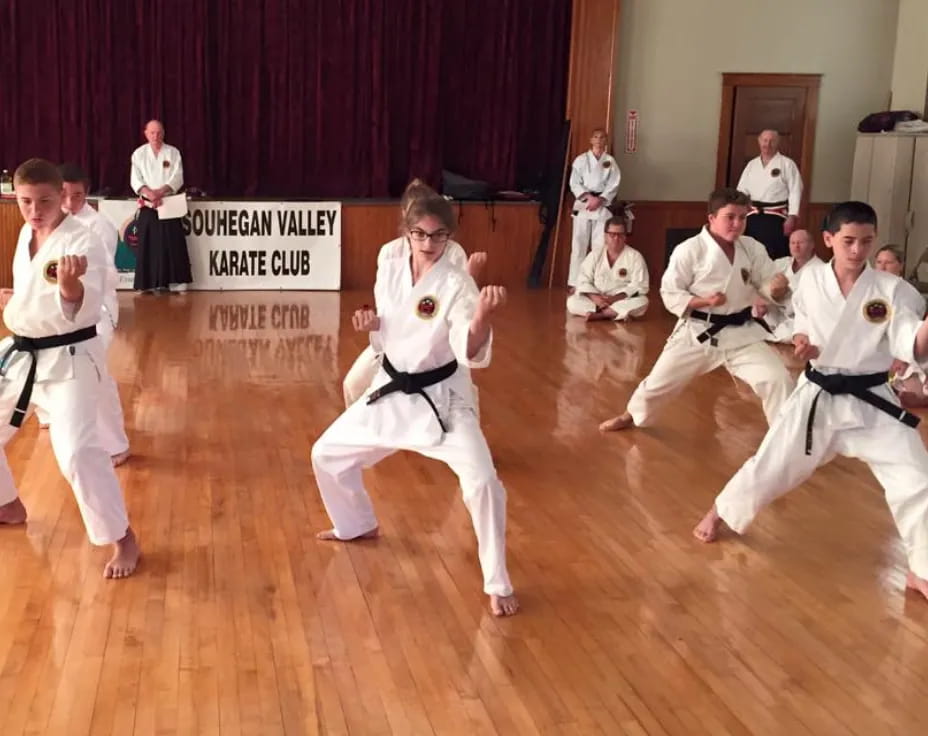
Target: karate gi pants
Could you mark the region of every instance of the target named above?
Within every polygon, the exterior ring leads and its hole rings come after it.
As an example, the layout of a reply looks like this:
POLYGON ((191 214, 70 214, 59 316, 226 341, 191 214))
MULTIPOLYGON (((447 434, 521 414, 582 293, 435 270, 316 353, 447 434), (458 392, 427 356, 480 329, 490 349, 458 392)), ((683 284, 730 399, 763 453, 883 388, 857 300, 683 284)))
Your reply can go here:
POLYGON ((762 341, 731 349, 722 349, 697 342, 686 326, 680 326, 670 337, 648 376, 639 385, 628 402, 627 409, 638 427, 648 426, 661 405, 678 393, 693 379, 722 365, 734 376, 746 382, 761 400, 768 424, 772 423, 780 407, 787 399, 795 386, 795 382, 773 349, 762 341))
POLYGON ((604 246, 604 230, 605 222, 611 215, 608 210, 602 209, 607 215, 601 219, 595 219, 579 214, 573 215, 571 250, 569 266, 568 285, 572 287, 576 286, 582 264, 587 254, 593 249, 604 246))
MULTIPOLYGON (((644 314, 648 306, 648 299, 644 296, 638 296, 614 302, 610 308, 616 312, 615 320, 619 321, 634 317, 639 317, 644 314)), ((578 316, 584 316, 597 310, 595 303, 588 297, 578 294, 574 294, 567 298, 567 309, 569 313, 578 316)))
MULTIPOLYGON (((72 379, 36 382, 33 387, 31 404, 44 410, 50 421, 50 440, 59 468, 72 487, 90 541, 96 545, 110 544, 124 537, 128 529, 128 519, 121 488, 112 465, 111 457, 99 442, 98 423, 98 407, 103 373, 86 354, 74 355, 74 371, 72 379)), ((5 446, 17 431, 9 422, 23 387, 30 362, 29 356, 19 353, 5 378, 0 379, 0 446, 5 446)), ((0 453, 0 505, 14 501, 18 495, 5 453, 0 453)), ((5 349, 6 340, 0 349, 5 349)))
MULTIPOLYGON (((107 366, 102 366, 100 384, 97 427, 101 444, 111 457, 129 450, 129 441, 125 431, 123 413, 117 384, 107 366)), ((97 326, 97 332, 104 346, 104 354, 107 355, 113 340, 115 327, 106 311, 97 326)), ((50 425, 50 419, 48 411, 36 405, 36 416, 41 425, 50 425)))
MULTIPOLYGON (((811 455, 805 454, 807 420, 810 407, 819 389, 810 383, 801 385, 783 407, 757 451, 730 480, 715 501, 717 511, 726 524, 737 533, 743 533, 761 509, 808 479, 816 469, 837 454, 859 459, 867 464, 884 490, 886 500, 902 540, 911 570, 921 578, 928 578, 928 453, 918 431, 894 420, 857 428, 837 428, 829 420, 829 405, 837 398, 859 402, 853 397, 833 397, 824 392, 819 399, 815 417, 811 455)), ((865 420, 880 411, 860 402, 865 420)))
MULTIPOLYGON (((399 450, 408 450, 444 462, 458 477, 465 505, 471 517, 478 544, 478 555, 486 594, 505 596, 513 593, 507 569, 505 553, 506 491, 497 476, 490 452, 474 412, 468 408, 451 408, 449 429, 440 444, 432 446, 409 444, 398 445, 386 437, 377 437, 359 421, 361 412, 374 410, 360 401, 350 407, 325 431, 312 448, 312 465, 324 505, 338 538, 349 539, 359 536, 379 525, 362 478, 362 469, 373 465, 399 450)), ((387 396, 379 401, 389 401, 391 397, 387 396)))

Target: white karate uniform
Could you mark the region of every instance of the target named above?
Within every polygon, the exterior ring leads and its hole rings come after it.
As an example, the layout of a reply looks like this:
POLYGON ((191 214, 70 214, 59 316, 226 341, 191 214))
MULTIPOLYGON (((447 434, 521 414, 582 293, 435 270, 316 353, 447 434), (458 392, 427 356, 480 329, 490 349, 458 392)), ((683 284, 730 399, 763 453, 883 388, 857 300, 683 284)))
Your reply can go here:
MULTIPOLYGON (((491 338, 473 359, 466 357, 469 327, 477 306, 478 292, 472 278, 443 257, 413 286, 410 260, 401 257, 383 261, 378 269, 375 291, 380 330, 370 334, 375 351, 385 354, 398 371, 419 372, 434 369, 457 359, 459 368, 451 377, 425 389, 445 424, 445 433, 425 398, 417 394, 392 393, 371 404, 357 400, 325 431, 312 448, 313 466, 320 492, 337 537, 347 539, 363 534, 379 524, 362 481, 362 470, 403 448, 445 462, 458 477, 478 540, 478 552, 486 594, 507 595, 513 593, 505 563, 506 492, 499 480, 473 408, 473 388, 469 372, 464 367, 486 367, 491 358, 491 338)), ((380 368, 373 385, 378 388, 391 381, 385 370, 380 368)))
POLYGON ((768 283, 776 271, 762 244, 752 238, 742 236, 736 241, 734 262, 730 263, 721 248, 704 227, 700 234, 683 242, 674 249, 667 269, 662 278, 661 295, 667 309, 680 317, 661 354, 647 377, 639 385, 629 400, 627 409, 638 426, 647 426, 660 404, 679 392, 694 378, 723 365, 733 375, 748 383, 761 400, 768 423, 772 421, 779 407, 792 391, 794 383, 780 359, 765 342, 766 330, 756 322, 722 328, 715 336, 716 346, 708 340, 700 344, 697 338, 708 326, 706 321, 689 317, 688 303, 693 296, 708 297, 717 292, 725 293, 727 300, 723 306, 698 310, 718 314, 733 314, 751 306, 758 291, 769 298, 768 283))
MULTIPOLYGON (((852 395, 830 395, 802 375, 795 391, 786 402, 757 451, 734 476, 715 500, 716 508, 727 525, 742 534, 762 508, 805 481, 820 466, 839 454, 866 462, 882 487, 905 547, 910 566, 917 576, 928 579, 928 454, 918 431, 852 395), (806 455, 806 429, 811 405, 818 395, 810 454, 806 455)), ((830 264, 813 264, 803 276, 794 299, 796 333, 808 335, 811 344, 820 348, 820 357, 812 361, 815 369, 824 374, 866 374, 887 371, 894 357, 913 363, 914 339, 922 320, 909 308, 900 278, 866 267, 845 300, 830 264)), ((868 390, 897 406, 898 402, 887 383, 868 390)))
POLYGON ((591 251, 583 261, 576 285, 576 292, 567 298, 567 309, 572 315, 584 316, 597 310, 596 304, 584 294, 594 293, 605 296, 612 296, 624 292, 628 298, 613 303, 610 308, 616 312, 616 321, 625 320, 630 316, 642 316, 648 305, 649 275, 645 260, 638 250, 625 245, 613 265, 609 265, 608 252, 606 246, 591 251))
POLYGON ((613 214, 608 208, 614 200, 620 183, 621 175, 616 160, 609 153, 604 153, 598 160, 591 150, 575 158, 573 162, 569 182, 570 188, 576 199, 573 210, 573 222, 571 252, 568 281, 568 285, 575 288, 581 265, 589 250, 602 247, 604 243, 604 224, 613 214), (603 202, 597 210, 590 212, 579 198, 588 192, 599 192, 603 202))
POLYGON ((793 271, 793 256, 787 256, 773 261, 775 269, 786 277, 789 283, 790 294, 781 306, 774 303, 769 304, 767 313, 764 319, 773 331, 766 339, 771 342, 791 343, 793 334, 793 322, 794 312, 792 304, 792 295, 796 290, 801 276, 812 263, 822 264, 822 260, 814 255, 797 271, 793 271))
POLYGON ((803 184, 799 170, 794 161, 778 152, 764 166, 760 156, 756 157, 748 162, 738 182, 737 189, 749 195, 752 201, 771 203, 787 201, 787 215, 798 216, 800 207, 803 184))
MULTIPOLYGON (((146 143, 136 149, 131 156, 131 163, 130 184, 133 191, 139 193, 142 187, 146 186, 152 189, 157 189, 168 185, 173 193, 177 193, 182 189, 184 182, 183 165, 180 151, 175 147, 165 143, 157 154, 150 144, 146 143)), ((146 207, 152 204, 145 200, 146 207)))
MULTIPOLYGON (((925 317, 926 305, 924 296, 910 283, 903 279, 899 279, 903 282, 900 286, 900 298, 904 300, 907 307, 921 318, 925 317)), ((892 377, 892 384, 902 387, 907 380, 913 377, 924 385, 926 378, 924 370, 915 363, 909 363, 908 367, 902 374, 892 377)))
MULTIPOLYGON (((369 344, 353 363, 343 381, 343 394, 346 407, 358 400, 369 388, 380 366, 380 356, 369 344)), ((377 260, 378 270, 385 260, 396 258, 409 258, 411 254, 410 246, 406 237, 400 237, 383 245, 379 251, 377 260)), ((468 256, 461 245, 452 239, 446 243, 445 255, 456 268, 466 270, 468 256)))
MULTIPOLYGON (((117 230, 107 218, 102 216, 88 203, 73 217, 100 238, 106 250, 107 262, 106 284, 100 320, 97 326, 97 332, 102 341, 105 355, 107 355, 118 322, 119 308, 117 292, 118 284, 118 274, 115 263, 116 252, 119 238, 117 230)), ((128 450, 129 442, 124 427, 124 419, 117 384, 113 378, 105 359, 101 367, 101 382, 98 427, 101 442, 112 457, 128 450)), ((36 407, 36 416, 41 424, 49 425, 49 417, 43 409, 36 407)), ((27 237, 31 239, 31 230, 27 237)))
MULTIPOLYGON (((50 418, 50 440, 60 469, 72 487, 91 542, 98 545, 113 543, 126 535, 128 522, 121 489, 108 454, 99 441, 97 422, 101 380, 104 373, 105 350, 99 336, 75 344, 38 350, 36 377, 30 404, 43 408, 50 418)), ((23 226, 13 261, 14 294, 3 311, 4 322, 14 335, 37 338, 69 333, 98 324, 106 288, 107 254, 101 240, 71 216, 66 216, 31 259, 29 248, 33 233, 28 225, 23 226), (85 255, 88 261, 87 272, 81 279, 84 287, 83 300, 78 311, 61 300, 54 269, 63 255, 85 255)), ((0 445, 5 446, 17 430, 9 424, 32 361, 27 353, 16 350, 6 362, 4 374, 0 382, 0 445)), ((4 453, 0 455, 0 505, 17 498, 17 491, 4 453)), ((12 337, 0 341, 0 357, 12 344, 12 337)))

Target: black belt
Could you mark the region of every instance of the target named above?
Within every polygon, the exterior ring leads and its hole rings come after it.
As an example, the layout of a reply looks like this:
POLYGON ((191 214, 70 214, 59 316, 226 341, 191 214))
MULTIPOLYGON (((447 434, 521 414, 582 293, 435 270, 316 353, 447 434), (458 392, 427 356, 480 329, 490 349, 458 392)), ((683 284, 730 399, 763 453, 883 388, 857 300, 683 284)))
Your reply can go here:
POLYGON ((0 360, 3 376, 6 372, 7 362, 14 351, 28 353, 31 358, 31 363, 26 379, 10 421, 11 426, 20 427, 24 419, 30 403, 37 370, 37 351, 45 349, 70 345, 91 339, 97 335, 95 325, 69 333, 37 338, 32 338, 13 335, 13 343, 0 360))
POLYGON ((918 426, 920 419, 896 404, 867 390, 888 383, 888 373, 884 371, 879 373, 851 375, 839 374, 823 374, 807 364, 805 370, 806 377, 821 388, 815 397, 810 408, 807 424, 805 455, 811 455, 813 425, 818 400, 823 391, 833 395, 851 395, 895 418, 913 429, 918 426))
POLYGON ((456 360, 431 370, 414 373, 398 371, 390 362, 385 354, 382 360, 382 366, 391 379, 388 383, 373 391, 368 397, 367 404, 372 404, 384 396, 399 391, 407 395, 418 394, 425 398, 437 418, 443 432, 447 430, 433 402, 424 389, 429 386, 436 384, 452 376, 459 366, 456 360))
POLYGON ((710 345, 717 345, 715 337, 724 327, 733 326, 741 326, 753 321, 762 326, 767 332, 772 334, 771 328, 763 320, 752 317, 752 307, 747 307, 739 312, 728 314, 721 314, 709 313, 699 310, 691 311, 689 317, 708 321, 709 327, 696 338, 700 344, 710 340, 710 345))

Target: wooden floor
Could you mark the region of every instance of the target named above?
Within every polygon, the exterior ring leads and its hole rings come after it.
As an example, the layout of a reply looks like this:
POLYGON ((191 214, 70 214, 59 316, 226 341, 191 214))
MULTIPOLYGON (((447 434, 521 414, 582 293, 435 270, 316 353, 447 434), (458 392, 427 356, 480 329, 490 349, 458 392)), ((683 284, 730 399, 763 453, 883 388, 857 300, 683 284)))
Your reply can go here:
POLYGON ((0 528, 0 735, 23 734, 609 734, 916 735, 928 732, 928 602, 903 593, 904 557, 880 492, 865 466, 840 459, 763 514, 744 539, 703 547, 689 533, 722 485, 756 447, 765 428, 757 400, 722 371, 700 378, 651 430, 600 436, 597 421, 619 410, 662 346, 671 322, 659 313, 632 327, 565 321, 562 294, 517 293, 497 327, 494 365, 478 375, 484 429, 509 493, 509 567, 525 610, 513 619, 495 620, 486 609, 469 521, 450 471, 435 462, 400 453, 367 474, 385 536, 376 541, 344 546, 314 541, 311 533, 327 525, 308 462, 311 443, 340 410, 340 379, 363 343, 344 319, 368 294, 199 293, 182 296, 120 296, 124 313, 110 362, 121 389, 134 458, 118 471, 146 557, 135 578, 105 582, 100 574, 107 552, 89 546, 69 489, 55 467, 47 437, 32 420, 7 449, 31 517, 28 527, 0 528))

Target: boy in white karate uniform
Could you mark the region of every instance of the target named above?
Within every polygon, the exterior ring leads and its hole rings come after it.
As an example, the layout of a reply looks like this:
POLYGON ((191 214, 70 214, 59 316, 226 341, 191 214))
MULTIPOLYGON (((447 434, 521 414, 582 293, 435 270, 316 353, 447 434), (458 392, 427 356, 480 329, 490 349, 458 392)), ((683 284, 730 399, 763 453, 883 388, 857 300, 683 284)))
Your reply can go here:
MULTIPOLYGON (((89 177, 76 164, 65 164, 59 167, 63 180, 63 209, 99 237, 106 249, 107 259, 106 289, 97 330, 103 344, 104 352, 108 352, 118 320, 119 308, 117 292, 118 278, 115 262, 118 234, 114 226, 87 203, 86 198, 89 186, 89 177)), ((130 456, 128 439, 124 427, 124 419, 117 385, 105 362, 101 367, 101 398, 99 407, 98 428, 101 442, 111 457, 114 467, 123 464, 130 456)), ((36 414, 41 424, 47 427, 48 421, 44 411, 37 407, 36 414)))
POLYGON ((445 258, 445 247, 455 223, 450 203, 439 197, 429 197, 413 202, 406 214, 406 230, 412 250, 409 258, 388 259, 379 266, 375 287, 376 311, 359 309, 352 320, 356 329, 369 332, 383 359, 374 383, 377 387, 365 400, 353 403, 319 438, 311 451, 314 473, 333 529, 319 534, 320 539, 347 540, 376 537, 380 529, 362 479, 362 470, 403 448, 446 462, 458 477, 478 540, 478 555, 491 610, 497 616, 512 615, 519 609, 506 568, 505 551, 506 492, 499 480, 473 408, 473 387, 469 372, 462 367, 483 368, 490 362, 491 315, 505 300, 505 289, 489 285, 478 292, 472 278, 445 258))
POLYGON ((676 246, 661 282, 661 295, 667 309, 678 316, 679 320, 651 372, 635 390, 624 413, 600 424, 600 431, 612 431, 650 424, 660 405, 682 390, 692 379, 723 365, 733 375, 749 384, 761 400, 769 424, 795 384, 779 357, 764 340, 770 331, 752 317, 752 304, 759 293, 778 303, 786 296, 788 287, 785 275, 776 271, 762 244, 743 235, 749 204, 748 196, 733 189, 725 188, 713 192, 709 199, 708 225, 700 234, 676 246))
POLYGON ((906 585, 928 597, 928 451, 915 427, 919 420, 901 408, 888 384, 888 371, 895 357, 910 363, 928 361, 928 324, 911 307, 899 278, 870 268, 866 262, 876 240, 877 218, 873 209, 863 202, 845 202, 834 207, 826 222, 825 242, 835 255, 829 264, 814 264, 802 278, 794 298, 795 316, 794 352, 798 360, 809 361, 798 386, 772 424, 758 450, 730 480, 693 533, 703 542, 715 541, 723 523, 741 535, 761 509, 805 481, 820 466, 839 454, 866 462, 884 489, 887 501, 903 541, 910 569, 906 585))
MULTIPOLYGON (((111 544, 115 552, 103 571, 107 578, 130 576, 137 564, 140 552, 128 521, 121 489, 109 456, 98 440, 97 419, 104 351, 96 331, 106 290, 107 256, 101 240, 62 209, 62 180, 59 170, 47 160, 31 159, 18 168, 13 178, 17 200, 25 221, 13 262, 13 290, 3 292, 3 320, 14 335, 0 343, 0 445, 6 446, 33 405, 43 407, 50 419, 50 441, 60 469, 72 487, 90 540, 95 545, 111 544)), ((0 523, 23 523, 27 513, 19 497, 4 453, 0 455, 0 523)))
POLYGON ((587 321, 606 320, 622 321, 643 316, 648 306, 649 275, 645 260, 639 252, 626 244, 626 225, 623 218, 615 216, 606 221, 605 229, 605 247, 594 250, 583 260, 576 288, 576 292, 568 297, 566 306, 569 314, 585 317, 587 321))
MULTIPOLYGON (((343 381, 343 395, 346 408, 358 400, 369 388, 380 366, 381 355, 376 352, 372 346, 368 345, 353 363, 343 381)), ((457 242, 449 239, 445 249, 445 255, 455 266, 468 272, 475 280, 486 262, 487 257, 485 252, 476 252, 468 256, 461 245, 457 242)), ((415 200, 439 195, 431 188, 416 177, 407 187, 400 200, 401 228, 409 207, 415 200)), ((411 248, 406 236, 402 235, 380 247, 377 260, 378 270, 385 261, 396 258, 408 259, 411 254, 411 248)))
MULTIPOLYGON (((814 253, 815 247, 814 240, 807 230, 796 230, 790 235, 789 242, 790 255, 774 260, 775 269, 784 274, 788 281, 790 293, 794 293, 801 276, 808 264, 822 262, 814 253)), ((773 342, 791 343, 793 331, 793 310, 791 298, 786 298, 783 304, 769 303, 762 299, 757 300, 754 307, 754 316, 764 320, 772 330, 772 334, 768 335, 767 340, 773 342)))
POLYGON ((575 158, 572 164, 569 185, 574 197, 572 237, 568 279, 569 293, 574 292, 582 263, 588 252, 603 247, 603 226, 612 214, 609 207, 615 199, 621 178, 616 159, 606 152, 607 138, 605 130, 598 128, 591 133, 591 149, 575 158))

